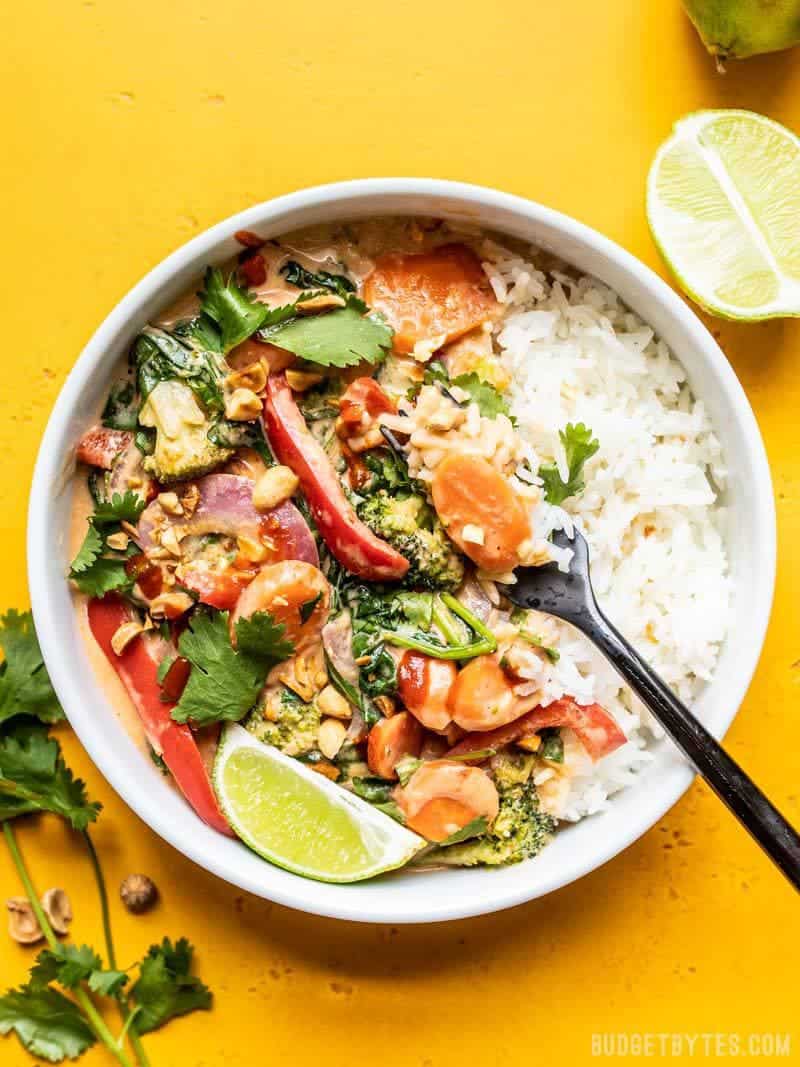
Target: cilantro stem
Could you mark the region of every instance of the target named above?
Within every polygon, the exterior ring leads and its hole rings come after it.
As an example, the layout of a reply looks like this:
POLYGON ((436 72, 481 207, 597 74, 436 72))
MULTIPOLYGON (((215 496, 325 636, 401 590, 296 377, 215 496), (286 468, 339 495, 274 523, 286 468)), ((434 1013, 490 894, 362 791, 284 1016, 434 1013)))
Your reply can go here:
MULTIPOLYGON (((3 822, 3 831, 11 857, 34 913, 51 950, 56 951, 58 947, 57 940, 38 897, 25 864, 9 820, 3 822)), ((125 1050, 119 1047, 87 992, 79 986, 72 991, 89 1024, 97 1037, 109 1050, 122 1067, 134 1067, 125 1050)))
POLYGON ((442 605, 466 623, 479 639, 467 644, 444 646, 390 631, 382 631, 382 638, 391 644, 420 652, 435 658, 447 660, 463 660, 494 652, 497 647, 497 640, 489 629, 471 612, 452 595, 445 593, 441 595, 442 605))
POLYGON ((58 942, 47 918, 41 906, 39 898, 34 888, 20 851, 9 820, 5 820, 3 824, 3 831, 9 851, 35 916, 51 950, 56 951, 58 947, 58 942))
MULTIPOLYGON (((84 829, 82 832, 93 871, 99 895, 106 953, 109 969, 117 970, 116 957, 111 926, 108 892, 98 855, 88 829, 84 829)), ((150 1063, 138 1033, 133 1023, 138 1009, 132 1009, 129 1001, 123 994, 117 1002, 124 1028, 118 1040, 121 1046, 127 1033, 140 1067, 150 1067, 150 1063)))

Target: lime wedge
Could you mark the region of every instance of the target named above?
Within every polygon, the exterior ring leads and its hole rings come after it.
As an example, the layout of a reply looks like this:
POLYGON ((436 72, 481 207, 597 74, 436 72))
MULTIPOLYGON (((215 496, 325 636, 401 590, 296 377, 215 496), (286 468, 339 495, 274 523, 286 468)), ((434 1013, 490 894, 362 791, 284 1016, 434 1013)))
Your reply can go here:
POLYGON ((214 762, 213 781, 222 809, 237 836, 262 857, 294 873, 321 881, 341 883, 360 881, 404 865, 427 843, 372 806, 296 760, 263 743, 239 725, 227 725, 214 762))
POLYGON ((713 314, 732 319, 752 321, 774 317, 800 315, 800 139, 779 124, 751 111, 732 110, 705 110, 687 116, 675 125, 672 136, 659 148, 648 177, 647 212, 654 239, 676 279, 689 296, 713 314))

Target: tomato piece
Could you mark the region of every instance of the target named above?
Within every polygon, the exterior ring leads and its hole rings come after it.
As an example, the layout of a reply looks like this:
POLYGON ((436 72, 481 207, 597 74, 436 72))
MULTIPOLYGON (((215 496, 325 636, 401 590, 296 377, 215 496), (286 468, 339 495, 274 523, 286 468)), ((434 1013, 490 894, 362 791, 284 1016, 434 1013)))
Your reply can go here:
POLYGON ((401 712, 377 723, 369 733, 367 747, 367 762, 372 773, 386 779, 397 779, 395 768, 397 763, 406 756, 419 757, 423 740, 423 731, 416 719, 407 712, 401 712))
POLYGON ((254 249, 260 248, 265 243, 264 239, 251 231, 245 230, 237 230, 234 235, 234 239, 245 248, 254 249))
POLYGON ((325 452, 309 431, 283 374, 272 374, 268 379, 264 407, 264 421, 269 442, 279 462, 289 467, 297 476, 320 533, 334 556, 350 572, 371 581, 383 581, 403 578, 408 570, 409 562, 391 546, 373 533, 358 517, 345 495, 338 477, 325 452))
POLYGON ((365 433, 379 415, 396 411, 395 405, 377 382, 370 377, 360 377, 350 383, 339 401, 340 412, 338 426, 340 436, 346 437, 365 433))
POLYGON ((487 774, 479 768, 443 759, 424 763, 412 776, 405 787, 397 787, 393 793, 394 799, 405 815, 407 826, 427 839, 436 842, 443 841, 476 819, 484 817, 489 825, 497 815, 499 808, 499 798, 494 784, 487 774))
POLYGON ((248 256, 241 261, 239 267, 239 271, 247 287, 254 288, 265 283, 267 278, 267 273, 266 264, 263 256, 256 253, 248 256))
POLYGON ((253 580, 241 594, 231 617, 232 633, 238 619, 247 618, 259 611, 268 611, 277 622, 285 625, 285 638, 293 642, 297 651, 318 639, 328 617, 330 604, 330 589, 327 579, 317 567, 303 561, 291 560, 263 566, 253 580))
POLYGON ((435 508, 449 535, 466 555, 482 569, 492 572, 503 572, 511 569, 519 563, 518 551, 522 543, 531 536, 530 522, 523 502, 513 491, 506 478, 485 459, 464 454, 451 453, 436 467, 432 482, 432 495, 435 508), (482 538, 482 543, 475 542, 476 533, 482 538), (474 528, 466 531, 468 537, 464 536, 467 525, 474 528))
POLYGON ((462 244, 449 244, 427 252, 408 254, 391 254, 381 257, 364 283, 363 297, 370 307, 384 314, 394 331, 394 348, 400 353, 411 353, 418 342, 441 337, 441 344, 451 341, 498 314, 500 308, 477 256, 472 250, 462 244))
POLYGON ((77 461, 110 471, 116 457, 127 448, 133 442, 133 432, 126 430, 117 430, 99 426, 95 426, 84 434, 77 445, 76 454, 77 461))
POLYGON ((128 577, 133 579, 139 586, 144 596, 149 599, 153 599, 162 592, 163 584, 163 574, 161 568, 156 564, 150 562, 145 554, 141 553, 129 558, 125 564, 125 570, 128 577))
POLYGON ((592 759, 596 761, 614 751, 627 741, 623 732, 609 713, 598 704, 579 705, 572 697, 563 697, 546 706, 535 708, 508 724, 487 732, 471 733, 461 741, 447 754, 452 757, 460 756, 484 749, 496 750, 546 727, 568 727, 572 729, 592 759))
POLYGON ((229 610, 234 608, 242 592, 252 581, 258 572, 256 569, 246 569, 230 568, 220 571, 209 570, 199 562, 185 564, 182 570, 181 584, 190 590, 197 593, 201 602, 222 610, 229 610))
POLYGON ((159 663, 171 648, 156 635, 146 633, 138 636, 125 647, 121 655, 116 656, 110 641, 121 625, 131 619, 130 611, 122 601, 112 595, 101 599, 90 599, 88 607, 89 626, 95 639, 124 685, 142 722, 145 733, 152 748, 161 755, 186 799, 206 824, 226 834, 233 835, 218 805, 202 755, 189 727, 175 722, 170 715, 175 704, 162 700, 162 689, 157 676, 159 663))
POLYGON ((454 722, 463 729, 470 731, 492 730, 509 722, 520 715, 512 684, 494 656, 484 655, 471 660, 459 673, 449 692, 447 707, 454 722))
POLYGON ((421 653, 409 650, 403 656, 398 671, 398 694, 403 704, 422 725, 436 732, 445 731, 451 723, 451 715, 448 709, 448 694, 458 675, 457 666, 451 661, 439 660, 421 653))

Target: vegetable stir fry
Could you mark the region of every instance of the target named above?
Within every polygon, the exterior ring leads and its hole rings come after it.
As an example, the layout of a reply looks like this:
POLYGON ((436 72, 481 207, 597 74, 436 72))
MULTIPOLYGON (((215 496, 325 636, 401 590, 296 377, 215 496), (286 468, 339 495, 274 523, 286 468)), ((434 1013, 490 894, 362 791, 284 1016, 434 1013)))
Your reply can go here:
POLYGON ((564 695, 554 700, 543 683, 559 662, 559 629, 546 617, 513 609, 500 592, 517 567, 549 563, 546 516, 583 488, 583 469, 600 447, 587 426, 567 424, 562 433, 563 455, 537 463, 515 425, 505 389, 510 379, 493 347, 493 330, 502 312, 470 239, 458 242, 435 220, 403 220, 378 239, 355 226, 268 242, 247 233, 237 263, 207 269, 198 294, 141 331, 131 349, 128 372, 112 389, 100 420, 76 447, 94 505, 68 577, 86 600, 90 631, 127 689, 152 750, 202 820, 223 833, 231 833, 208 770, 222 723, 236 723, 428 841, 414 864, 498 866, 532 857, 544 846, 556 823, 536 782, 570 775, 570 753, 577 744, 590 760, 602 759, 626 740, 605 709, 564 695))

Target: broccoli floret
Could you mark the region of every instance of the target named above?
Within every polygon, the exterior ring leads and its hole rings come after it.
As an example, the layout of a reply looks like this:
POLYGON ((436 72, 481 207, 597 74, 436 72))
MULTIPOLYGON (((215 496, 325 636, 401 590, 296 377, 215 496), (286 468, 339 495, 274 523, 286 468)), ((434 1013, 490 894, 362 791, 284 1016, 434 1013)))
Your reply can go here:
POLYGON ((289 756, 301 756, 316 748, 320 721, 320 712, 314 704, 306 704, 289 689, 281 686, 267 691, 265 698, 252 712, 245 725, 258 739, 277 748, 289 756))
POLYGON ((455 589, 461 582, 464 570, 463 563, 447 537, 441 524, 423 496, 415 493, 395 497, 382 488, 357 505, 358 516, 379 536, 388 542, 410 562, 410 569, 404 580, 406 585, 435 591, 455 589))
POLYGON ((487 835, 440 849, 425 858, 432 863, 450 866, 499 866, 518 862, 535 856, 547 842, 555 827, 555 820, 540 810, 539 800, 533 783, 529 781, 504 787, 497 781, 500 800, 499 811, 487 835))
POLYGON ((232 453, 231 449, 214 444, 208 437, 210 422, 200 406, 192 389, 182 381, 171 379, 159 382, 151 391, 139 414, 141 426, 156 428, 156 439, 153 453, 145 458, 144 467, 160 481, 167 483, 198 476, 205 473, 227 460, 232 453))

